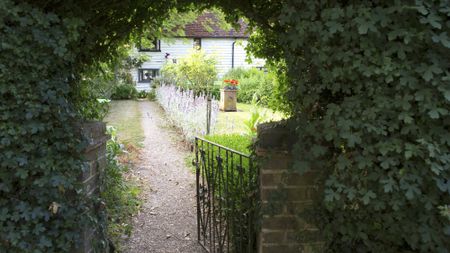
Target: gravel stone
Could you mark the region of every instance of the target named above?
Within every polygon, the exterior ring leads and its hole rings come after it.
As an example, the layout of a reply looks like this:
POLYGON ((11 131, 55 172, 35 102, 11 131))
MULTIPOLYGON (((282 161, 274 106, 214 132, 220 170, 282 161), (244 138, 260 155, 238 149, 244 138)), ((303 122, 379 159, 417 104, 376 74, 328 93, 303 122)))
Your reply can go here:
POLYGON ((125 252, 134 253, 176 253, 180 252, 193 253, 205 253, 204 249, 198 244, 197 239, 195 189, 195 175, 186 167, 185 159, 189 151, 181 143, 181 139, 178 133, 170 127, 160 106, 156 102, 140 101, 140 107, 145 138, 136 171, 139 176, 144 183, 143 197, 144 201, 141 212, 133 218, 134 230, 124 246, 125 252))

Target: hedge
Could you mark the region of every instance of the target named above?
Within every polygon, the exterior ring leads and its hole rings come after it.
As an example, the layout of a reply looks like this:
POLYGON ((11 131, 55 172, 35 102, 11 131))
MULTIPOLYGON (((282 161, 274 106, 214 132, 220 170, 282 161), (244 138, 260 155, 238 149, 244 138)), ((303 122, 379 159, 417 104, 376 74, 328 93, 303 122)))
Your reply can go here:
POLYGON ((450 248, 450 222, 448 214, 450 199, 450 20, 450 1, 315 1, 291 0, 265 7, 265 20, 254 11, 249 14, 257 15, 260 28, 251 45, 256 54, 268 56, 271 61, 286 64, 288 80, 284 87, 285 102, 293 116, 292 121, 298 140, 293 152, 296 159, 293 169, 302 172, 315 168, 323 172, 324 194, 321 202, 312 210, 323 234, 327 251, 334 252, 448 252, 450 248))

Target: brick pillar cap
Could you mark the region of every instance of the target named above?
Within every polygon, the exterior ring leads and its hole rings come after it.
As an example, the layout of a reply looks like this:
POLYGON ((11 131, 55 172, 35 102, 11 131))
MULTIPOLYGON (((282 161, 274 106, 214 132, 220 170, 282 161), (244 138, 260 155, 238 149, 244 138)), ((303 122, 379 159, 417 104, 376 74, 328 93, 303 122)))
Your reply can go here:
POLYGON ((258 136, 257 143, 257 149, 261 152, 268 150, 285 153, 290 151, 297 138, 295 134, 291 129, 288 121, 284 120, 282 121, 263 123, 258 125, 257 132, 258 136))

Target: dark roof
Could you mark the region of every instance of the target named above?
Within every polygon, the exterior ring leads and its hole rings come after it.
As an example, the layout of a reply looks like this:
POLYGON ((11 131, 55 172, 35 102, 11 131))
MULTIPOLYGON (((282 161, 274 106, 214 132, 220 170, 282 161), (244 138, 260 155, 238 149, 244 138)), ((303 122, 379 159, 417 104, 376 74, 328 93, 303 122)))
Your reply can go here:
POLYGON ((248 38, 248 24, 241 20, 239 21, 240 27, 239 31, 232 29, 228 31, 222 29, 219 25, 219 21, 217 17, 212 13, 204 13, 197 18, 196 21, 186 25, 184 29, 185 35, 184 37, 207 38, 248 38))

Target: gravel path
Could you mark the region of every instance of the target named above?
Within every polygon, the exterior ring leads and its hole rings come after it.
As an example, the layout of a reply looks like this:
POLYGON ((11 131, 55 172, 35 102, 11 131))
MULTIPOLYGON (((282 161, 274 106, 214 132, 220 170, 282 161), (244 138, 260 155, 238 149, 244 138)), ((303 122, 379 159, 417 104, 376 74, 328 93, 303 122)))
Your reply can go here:
POLYGON ((145 139, 139 163, 136 170, 139 175, 143 180, 145 185, 143 196, 145 200, 141 212, 133 219, 134 230, 127 243, 125 252, 142 253, 173 253, 177 252, 200 253, 204 252, 197 242, 196 235, 195 175, 185 166, 185 158, 189 152, 180 145, 180 137, 169 127, 162 110, 155 102, 144 101, 139 103, 142 116, 142 124, 144 131, 145 139))

